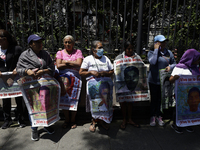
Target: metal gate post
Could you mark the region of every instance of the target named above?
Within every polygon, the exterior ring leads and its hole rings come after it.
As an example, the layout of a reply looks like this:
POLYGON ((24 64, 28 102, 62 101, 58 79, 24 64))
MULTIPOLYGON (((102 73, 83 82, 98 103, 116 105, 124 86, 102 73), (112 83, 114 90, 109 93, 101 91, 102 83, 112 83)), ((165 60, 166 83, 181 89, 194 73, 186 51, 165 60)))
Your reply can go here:
POLYGON ((141 45, 142 43, 142 27, 143 13, 143 6, 144 0, 140 0, 139 3, 139 11, 138 20, 138 24, 137 39, 137 46, 136 50, 137 54, 139 54, 140 55, 142 47, 141 45))

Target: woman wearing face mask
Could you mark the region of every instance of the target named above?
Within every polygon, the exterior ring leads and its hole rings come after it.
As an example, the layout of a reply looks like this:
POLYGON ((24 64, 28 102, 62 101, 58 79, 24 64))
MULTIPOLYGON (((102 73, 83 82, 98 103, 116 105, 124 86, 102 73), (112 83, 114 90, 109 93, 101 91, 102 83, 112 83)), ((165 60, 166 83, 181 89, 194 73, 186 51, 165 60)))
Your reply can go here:
MULTIPOLYGON (((103 54, 103 46, 101 42, 99 41, 93 41, 92 43, 91 50, 91 54, 93 55, 88 56, 84 59, 80 69, 79 74, 84 77, 86 77, 87 83, 87 97, 90 101, 90 108, 94 107, 92 105, 91 98, 93 102, 98 103, 98 100, 101 99, 97 96, 99 92, 98 90, 101 90, 98 86, 98 82, 99 83, 108 82, 109 82, 110 88, 111 91, 112 89, 112 81, 110 77, 111 77, 114 72, 113 69, 113 65, 112 65, 110 60, 105 56, 103 54), (92 81, 97 84, 92 86, 94 86, 94 88, 93 93, 92 91, 91 93, 88 85, 92 81)), ((94 133, 96 129, 95 125, 98 120, 100 124, 104 129, 108 130, 109 128, 108 124, 106 123, 110 123, 112 119, 112 109, 110 109, 107 111, 101 112, 101 111, 98 113, 102 115, 95 115, 95 112, 93 112, 93 109, 91 109, 92 117, 92 122, 90 128, 89 126, 89 130, 94 133), (104 116, 110 116, 110 118, 106 119, 108 118, 104 116)), ((112 98, 110 98, 110 101, 112 101, 112 98)))

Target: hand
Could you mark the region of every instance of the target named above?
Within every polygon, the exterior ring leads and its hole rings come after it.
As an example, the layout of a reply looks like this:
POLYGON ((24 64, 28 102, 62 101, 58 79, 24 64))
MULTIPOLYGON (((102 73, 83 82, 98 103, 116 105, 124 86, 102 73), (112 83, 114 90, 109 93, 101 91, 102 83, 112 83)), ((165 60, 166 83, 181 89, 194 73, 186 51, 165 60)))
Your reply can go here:
POLYGON ((165 72, 169 72, 170 71, 170 67, 168 65, 165 69, 165 72))
POLYGON ((70 62, 66 60, 62 60, 62 63, 68 65, 69 63, 70 62))
POLYGON ((158 49, 158 51, 161 44, 162 43, 158 42, 154 44, 154 49, 158 49))
POLYGON ((35 73, 36 77, 40 77, 44 74, 44 70, 39 70, 35 73))
POLYGON ((34 71, 30 69, 28 69, 26 73, 27 73, 27 75, 34 77, 36 76, 34 71))
POLYGON ((133 58, 137 55, 133 55, 133 56, 130 57, 133 58))
POLYGON ((0 70, 0 77, 2 77, 2 74, 0 70))
POLYGON ((179 79, 180 76, 179 75, 175 75, 174 77, 174 81, 175 80, 179 79))
POLYGON ((13 70, 12 74, 15 75, 17 74, 17 71, 15 70, 13 70))
POLYGON ((95 71, 90 71, 91 75, 95 75, 93 76, 98 77, 100 76, 99 72, 95 71))
POLYGON ((107 71, 103 71, 99 72, 99 73, 101 77, 105 77, 107 75, 107 71))

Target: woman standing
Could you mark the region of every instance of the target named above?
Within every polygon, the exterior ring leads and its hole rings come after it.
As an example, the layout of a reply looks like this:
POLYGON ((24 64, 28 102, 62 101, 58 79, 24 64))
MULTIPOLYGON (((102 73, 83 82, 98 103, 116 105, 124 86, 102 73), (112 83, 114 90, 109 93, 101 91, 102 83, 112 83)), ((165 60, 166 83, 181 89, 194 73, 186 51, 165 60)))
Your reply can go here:
MULTIPOLYGON (((140 125, 135 123, 134 121, 133 123, 132 116, 132 102, 128 101, 130 102, 123 101, 125 102, 120 102, 120 106, 122 111, 123 117, 123 121, 121 125, 120 124, 120 128, 124 130, 126 127, 127 123, 134 126, 135 127, 139 128, 140 126, 140 125), (127 115, 128 117, 128 122, 127 119, 127 115)), ((131 41, 126 41, 124 44, 124 52, 121 54, 117 56, 115 60, 119 60, 117 59, 132 57, 130 58, 138 59, 142 61, 140 56, 135 53, 133 47, 133 43, 129 42, 131 41)), ((129 82, 128 84, 133 81, 128 81, 129 82)), ((130 70, 134 71, 133 69, 130 70)), ((135 84, 131 83, 133 85, 135 84)), ((123 91, 125 91, 124 89, 123 91)))
MULTIPOLYGON (((41 78, 42 75, 47 74, 48 74, 53 77, 54 72, 55 70, 55 66, 50 56, 46 51, 42 49, 43 45, 42 43, 44 39, 39 36, 35 34, 28 36, 28 43, 30 47, 30 48, 23 52, 20 56, 17 65, 17 69, 16 67, 17 73, 21 76, 31 76, 34 78, 41 78)), ((32 131, 31 139, 36 141, 39 140, 38 130, 36 129, 39 127, 31 127, 32 131)), ((49 127, 44 127, 44 130, 48 132, 49 134, 53 134, 55 132, 53 128, 49 127)), ((47 100, 46 98, 45 102, 47 100)))
MULTIPOLYGON (((0 30, 0 76, 1 78, 1 73, 6 72, 12 71, 14 73, 12 74, 17 74, 16 70, 15 70, 18 59, 22 51, 22 48, 19 46, 17 46, 17 43, 10 33, 5 30, 1 29, 0 30)), ((11 98, 6 98, 8 99, 3 99, 3 106, 4 122, 1 128, 4 129, 8 128, 12 124, 11 113, 11 98)), ((18 118, 17 116, 20 126, 22 128, 26 126, 25 122, 24 121, 22 101, 23 100, 22 97, 16 97, 15 99, 17 106, 18 118)))
POLYGON ((90 110, 92 114, 92 122, 89 128, 90 132, 95 132, 96 128, 96 122, 100 120, 100 124, 104 129, 108 130, 110 126, 106 123, 110 123, 112 119, 112 113, 113 113, 111 108, 112 106, 112 93, 113 86, 111 78, 110 78, 114 72, 113 70, 113 66, 110 61, 107 57, 103 55, 103 46, 101 42, 99 41, 94 41, 92 42, 91 51, 92 55, 88 56, 84 59, 80 69, 79 74, 84 77, 86 77, 87 83, 87 100, 89 100, 90 104, 90 110), (102 89, 105 89, 104 94, 100 91, 98 91, 102 89), (105 82, 109 83, 109 88, 105 86, 107 86, 108 85, 103 82, 105 82), (109 89, 111 92, 108 92, 109 89), (101 95, 105 95, 106 96, 101 96, 101 95), (102 87, 104 88, 99 88, 102 87))
MULTIPOLYGON (((63 40, 64 48, 66 48, 61 51, 58 51, 56 55, 56 64, 58 71, 59 69, 60 74, 65 74, 66 72, 70 72, 74 76, 80 79, 80 75, 78 73, 84 57, 83 56, 81 50, 77 49, 73 49, 75 48, 73 47, 75 43, 74 38, 70 35, 66 35, 63 40), (70 70, 65 70, 65 69, 69 69, 70 70)), ((65 121, 62 126, 63 128, 67 128, 70 122, 71 122, 71 129, 75 129, 77 127, 75 118, 76 116, 77 111, 71 111, 71 120, 70 117, 69 110, 63 110, 65 117, 65 121)), ((64 83, 68 83, 66 85, 66 89, 67 93, 71 93, 73 87, 70 87, 71 83, 71 78, 67 75, 64 80, 68 80, 64 83)), ((72 99, 68 99, 69 103, 71 101, 72 103, 72 99)), ((69 98, 69 95, 68 96, 69 98)))
POLYGON ((165 69, 166 73, 167 72, 171 70, 175 67, 176 63, 173 55, 171 51, 166 48, 166 41, 169 39, 167 39, 162 35, 156 35, 154 39, 154 48, 148 52, 148 60, 150 64, 150 68, 148 76, 148 80, 150 89, 151 99, 151 114, 150 125, 152 126, 156 126, 156 120, 161 127, 162 125, 163 127, 164 123, 162 120, 160 108, 161 106, 161 90, 160 83, 159 70, 161 69, 165 69))
MULTIPOLYGON (((178 79, 179 79, 180 75, 200 75, 200 73, 198 67, 198 66, 200 62, 200 52, 194 49, 188 49, 183 55, 180 60, 178 64, 175 67, 171 74, 171 76, 169 80, 172 84, 173 83, 178 79)), ((172 123, 171 128, 177 133, 183 133, 182 128, 177 126, 176 123, 176 108, 175 106, 173 117, 173 125, 172 123)), ((194 132, 193 128, 189 126, 184 129, 189 132, 194 132)))

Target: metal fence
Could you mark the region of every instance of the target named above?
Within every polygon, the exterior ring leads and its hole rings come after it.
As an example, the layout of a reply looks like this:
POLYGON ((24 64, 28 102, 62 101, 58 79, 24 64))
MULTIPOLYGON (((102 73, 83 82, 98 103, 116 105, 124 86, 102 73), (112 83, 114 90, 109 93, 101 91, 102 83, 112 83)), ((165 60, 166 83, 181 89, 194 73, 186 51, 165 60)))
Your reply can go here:
POLYGON ((77 48, 81 49, 84 55, 88 55, 88 51, 92 40, 100 40, 103 44, 107 54, 112 60, 119 52, 123 51, 123 44, 125 40, 134 41, 136 50, 138 54, 144 54, 142 50, 144 49, 148 49, 153 42, 154 35, 163 34, 169 39, 168 47, 173 50, 176 48, 178 49, 178 55, 182 55, 185 50, 192 47, 198 49, 199 49, 200 37, 200 19, 198 18, 199 12, 199 0, 167 0, 122 0, 112 0, 108 1, 102 0, 35 0, 3 0, 0 5, 1 10, 0 15, 1 18, 0 23, 1 28, 4 28, 9 31, 14 35, 21 46, 25 49, 28 47, 27 42, 27 37, 31 34, 38 33, 45 38, 44 47, 48 49, 51 53, 56 53, 58 49, 63 47, 62 39, 65 35, 70 34, 75 38, 77 48))

